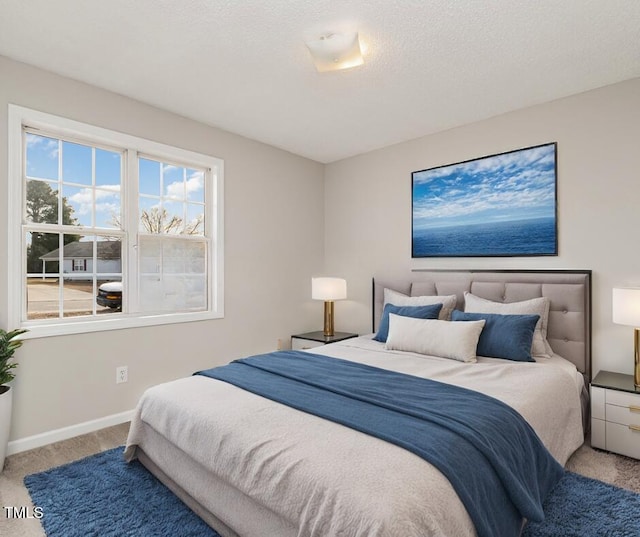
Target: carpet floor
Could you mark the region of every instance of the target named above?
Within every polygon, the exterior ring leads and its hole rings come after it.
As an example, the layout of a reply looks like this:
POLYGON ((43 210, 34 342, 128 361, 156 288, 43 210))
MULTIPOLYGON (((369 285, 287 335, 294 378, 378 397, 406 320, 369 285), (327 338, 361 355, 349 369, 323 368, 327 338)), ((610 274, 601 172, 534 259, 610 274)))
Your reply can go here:
MULTIPOLYGON (((122 457, 123 448, 119 447, 60 467, 25 477, 25 483, 34 502, 43 512, 42 523, 48 537, 84 537, 90 535, 105 537, 119 537, 123 535, 146 537, 165 535, 188 537, 219 537, 139 463, 127 464, 122 457)), ((567 472, 545 503, 545 518, 544 522, 528 524, 522 537, 600 537, 605 536, 640 537, 640 525, 632 523, 640 512, 640 495, 572 472, 567 472)))

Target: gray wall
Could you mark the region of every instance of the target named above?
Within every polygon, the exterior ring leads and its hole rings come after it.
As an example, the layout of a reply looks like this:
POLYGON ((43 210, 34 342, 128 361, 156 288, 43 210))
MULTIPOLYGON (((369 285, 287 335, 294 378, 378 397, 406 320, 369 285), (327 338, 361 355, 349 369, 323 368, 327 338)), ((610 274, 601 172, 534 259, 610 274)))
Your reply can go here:
POLYGON ((640 285, 640 255, 636 239, 640 223, 640 78, 503 115, 491 119, 403 143, 328 165, 325 171, 325 265, 327 272, 348 278, 350 301, 339 304, 336 315, 340 330, 370 332, 370 280, 373 275, 403 275, 415 268, 573 268, 593 270, 593 371, 607 369, 631 373, 633 359, 632 328, 614 325, 611 320, 611 289, 616 285, 640 285), (411 172, 552 141, 558 142, 558 199, 559 255, 555 257, 513 258, 489 258, 411 259, 411 172))
MULTIPOLYGON (((19 354, 18 376, 14 382, 14 406, 11 439, 15 440, 131 410, 146 387, 245 355, 275 349, 278 339, 288 340, 290 334, 320 327, 323 306, 310 300, 310 277, 319 274, 347 277, 349 300, 336 302, 336 329, 365 333, 370 331, 370 280, 373 275, 401 275, 413 268, 591 268, 594 272, 594 373, 602 368, 631 372, 632 329, 611 323, 611 287, 618 285, 640 285, 640 256, 633 240, 640 223, 637 201, 640 197, 640 78, 411 141, 325 166, 251 140, 194 122, 126 98, 0 57, 0 164, 0 217, 6 218, 7 103, 12 103, 225 159, 225 319, 212 321, 27 340, 19 354), (544 258, 410 259, 411 171, 551 141, 558 141, 559 257, 544 258), (129 383, 115 385, 115 367, 129 365, 129 383)), ((0 327, 6 327, 7 303, 0 292, 0 327)), ((0 282, 6 282, 6 263, 0 255, 0 282)), ((0 234, 0 252, 7 249, 6 234, 0 234)))
MULTIPOLYGON (((7 209, 7 104, 11 103, 222 158, 225 162, 225 318, 220 320, 27 340, 17 355, 19 366, 14 384, 14 404, 11 441, 131 410, 146 387, 253 353, 275 350, 278 338, 287 341, 290 334, 317 328, 322 321, 322 305, 310 300, 311 277, 323 271, 323 166, 293 154, 156 109, 151 106, 0 57, 0 214, 5 228, 7 209), (115 367, 129 365, 129 383, 115 385, 115 367)), ((0 292, 0 327, 7 328, 7 302, 0 292)), ((0 281, 4 287, 7 275, 6 256, 0 256, 0 281)), ((0 251, 7 252, 7 233, 0 233, 0 251)))

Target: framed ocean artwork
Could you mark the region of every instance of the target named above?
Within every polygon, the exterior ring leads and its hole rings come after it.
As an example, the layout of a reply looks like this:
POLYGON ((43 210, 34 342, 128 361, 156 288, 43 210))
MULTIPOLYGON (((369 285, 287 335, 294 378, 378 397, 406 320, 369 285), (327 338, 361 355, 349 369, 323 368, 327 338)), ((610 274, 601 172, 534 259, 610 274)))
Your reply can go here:
POLYGON ((412 172, 412 257, 464 257, 553 256, 558 254, 557 228, 557 143, 548 144, 525 148, 419 171, 412 172))

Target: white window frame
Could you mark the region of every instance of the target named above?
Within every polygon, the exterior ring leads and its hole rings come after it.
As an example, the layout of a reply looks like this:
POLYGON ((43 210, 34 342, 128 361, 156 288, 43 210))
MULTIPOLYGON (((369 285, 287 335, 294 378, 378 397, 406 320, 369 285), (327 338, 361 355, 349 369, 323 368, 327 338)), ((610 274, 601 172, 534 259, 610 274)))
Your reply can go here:
MULTIPOLYGON (((31 338, 206 320, 224 318, 224 215, 223 208, 224 160, 194 152, 15 105, 8 104, 8 172, 7 197, 8 269, 6 291, 9 309, 8 326, 26 328, 30 331, 23 337, 31 338), (136 223, 138 207, 130 200, 137 200, 137 179, 137 156, 151 155, 157 159, 183 163, 205 169, 205 204, 207 211, 205 218, 205 236, 209 238, 208 259, 208 309, 204 311, 154 314, 144 313, 122 313, 101 316, 64 318, 44 321, 26 320, 26 287, 24 283, 26 260, 23 254, 23 221, 24 185, 22 168, 27 149, 23 145, 23 126, 99 144, 125 148, 124 155, 125 176, 130 180, 124 183, 121 195, 123 219, 136 223)), ((137 274, 136 228, 128 230, 127 250, 122 257, 123 280, 128 293, 137 297, 136 277, 129 277, 137 274)), ((77 232, 91 234, 90 229, 77 225, 77 232)))

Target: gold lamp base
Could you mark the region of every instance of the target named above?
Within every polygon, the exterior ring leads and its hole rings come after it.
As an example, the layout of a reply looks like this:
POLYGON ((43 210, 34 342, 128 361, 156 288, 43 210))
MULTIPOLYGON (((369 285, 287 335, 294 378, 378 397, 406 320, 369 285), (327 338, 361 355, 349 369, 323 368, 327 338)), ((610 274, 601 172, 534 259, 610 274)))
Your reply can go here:
POLYGON ((636 389, 640 389, 640 329, 636 328, 634 330, 634 384, 636 389))
POLYGON ((324 336, 334 336, 334 301, 324 301, 324 328, 323 332, 324 336))

